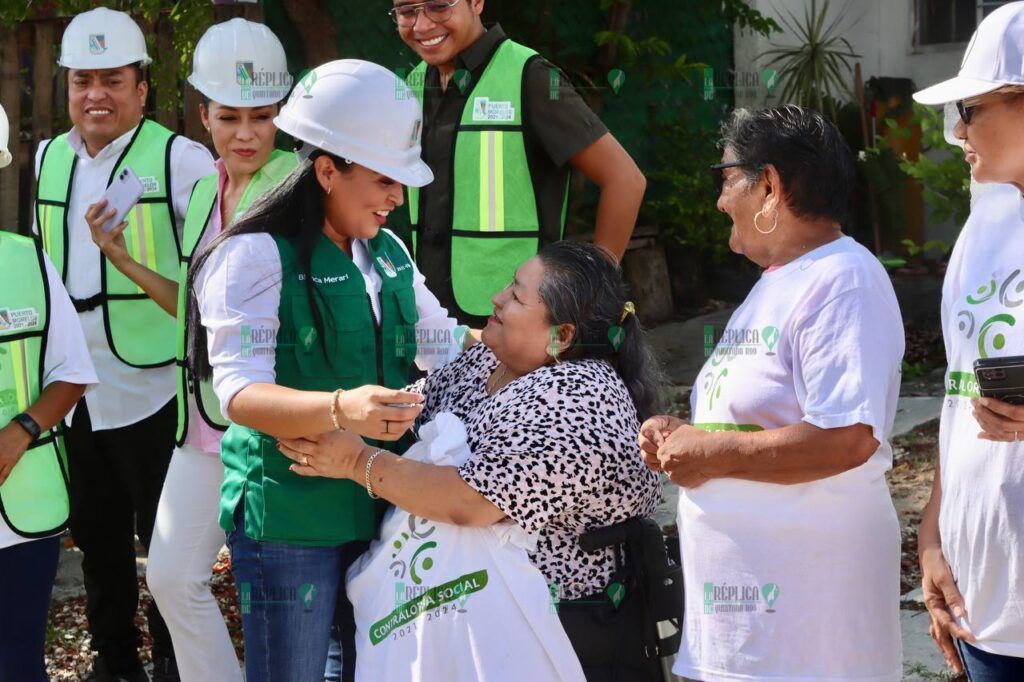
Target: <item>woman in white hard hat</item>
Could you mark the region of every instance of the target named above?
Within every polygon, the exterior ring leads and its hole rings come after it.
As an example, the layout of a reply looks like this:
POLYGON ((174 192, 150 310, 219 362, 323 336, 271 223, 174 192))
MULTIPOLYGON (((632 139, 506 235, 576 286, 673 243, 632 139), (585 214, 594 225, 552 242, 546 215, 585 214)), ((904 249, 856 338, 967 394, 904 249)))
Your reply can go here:
POLYGON ((165 278, 132 258, 125 246, 124 224, 105 234, 101 226, 114 216, 103 201, 90 207, 88 218, 94 239, 108 260, 177 318, 178 404, 177 444, 160 499, 147 568, 147 582, 171 633, 180 678, 186 682, 241 680, 241 673, 227 629, 209 585, 211 570, 225 537, 216 520, 223 472, 219 456, 221 435, 228 426, 208 385, 190 380, 185 364, 185 280, 190 257, 241 215, 255 199, 280 182, 299 163, 295 153, 273 149, 276 127, 273 121, 291 85, 284 48, 267 26, 238 18, 210 27, 198 42, 193 58, 193 71, 188 80, 201 94, 200 114, 219 156, 214 173, 199 180, 193 189, 185 222, 180 276, 177 281, 165 278))
POLYGON ((1020 294, 1024 287, 1021 271, 1024 255, 1024 2, 1014 2, 994 10, 982 21, 968 46, 958 76, 914 94, 916 100, 925 104, 955 104, 961 116, 952 133, 962 142, 974 181, 1000 185, 977 198, 952 253, 943 286, 942 319, 948 364, 946 397, 941 416, 939 455, 931 497, 921 521, 918 543, 924 596, 931 618, 931 634, 950 666, 974 680, 1024 680, 1024 442, 1024 408, 992 397, 980 397, 973 364, 980 359, 1014 365, 1024 353, 1024 332, 1020 294))
POLYGON ((277 450, 278 440, 349 428, 377 443, 401 439, 421 411, 421 396, 403 391, 413 362, 429 372, 460 352, 467 335, 429 293, 405 246, 385 226, 388 214, 403 202, 403 185, 421 187, 433 179, 420 157, 421 109, 403 81, 385 68, 358 60, 339 60, 318 67, 301 79, 275 123, 302 143, 299 167, 197 256, 189 273, 189 315, 192 369, 199 379, 211 376, 222 411, 232 422, 221 444, 226 476, 221 491, 220 523, 227 533, 243 619, 247 681, 322 679, 335 603, 347 558, 376 534, 378 516, 374 501, 352 481, 305 479, 288 470, 291 462, 277 450))
MULTIPOLYGON (((33 682, 48 680, 44 658, 49 603, 60 555, 60 537, 66 527, 70 508, 62 421, 89 386, 98 382, 76 312, 53 264, 35 240, 0 229, 0 375, 0 577, 0 611, 4 621, 0 631, 0 679, 33 682)), ((12 161, 8 148, 8 119, 0 106, 0 169, 12 161)))

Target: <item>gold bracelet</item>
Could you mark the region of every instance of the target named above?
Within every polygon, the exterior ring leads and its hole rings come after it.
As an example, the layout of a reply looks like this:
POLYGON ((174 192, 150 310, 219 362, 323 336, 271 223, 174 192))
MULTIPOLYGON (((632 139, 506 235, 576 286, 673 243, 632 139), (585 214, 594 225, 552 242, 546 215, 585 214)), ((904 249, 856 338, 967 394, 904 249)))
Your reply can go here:
POLYGON ((364 473, 364 480, 365 486, 368 496, 372 499, 379 499, 380 496, 374 493, 373 491, 370 474, 373 463, 378 456, 385 452, 385 449, 379 448, 368 457, 364 473))
POLYGON ((330 414, 333 425, 337 431, 343 430, 338 421, 338 405, 337 401, 338 397, 345 389, 338 388, 332 395, 332 399, 330 411, 330 414))

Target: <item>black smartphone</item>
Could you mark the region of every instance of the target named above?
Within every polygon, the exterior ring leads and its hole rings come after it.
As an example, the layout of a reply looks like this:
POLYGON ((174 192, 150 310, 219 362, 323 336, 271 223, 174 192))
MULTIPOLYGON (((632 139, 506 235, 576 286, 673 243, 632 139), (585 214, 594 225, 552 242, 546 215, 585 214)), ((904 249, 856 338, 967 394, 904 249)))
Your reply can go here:
POLYGON ((1000 357, 979 359, 974 362, 973 367, 981 396, 995 398, 1011 404, 1019 405, 1024 404, 1024 356, 1006 356, 1000 357))

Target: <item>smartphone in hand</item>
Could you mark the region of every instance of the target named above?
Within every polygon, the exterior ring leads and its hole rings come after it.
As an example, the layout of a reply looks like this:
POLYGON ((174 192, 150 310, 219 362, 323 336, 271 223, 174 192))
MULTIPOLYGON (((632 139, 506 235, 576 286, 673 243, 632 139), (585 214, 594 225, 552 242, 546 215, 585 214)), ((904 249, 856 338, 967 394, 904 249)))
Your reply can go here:
POLYGON ((115 209, 115 216, 106 222, 102 228, 104 233, 109 232, 123 222, 131 209, 135 206, 144 193, 144 186, 140 179, 130 167, 125 167, 114 179, 101 198, 107 201, 106 210, 115 209))
POLYGON ((1018 405, 1024 404, 1024 356, 1018 355, 979 359, 975 361, 973 366, 981 397, 995 398, 1008 403, 1018 405))

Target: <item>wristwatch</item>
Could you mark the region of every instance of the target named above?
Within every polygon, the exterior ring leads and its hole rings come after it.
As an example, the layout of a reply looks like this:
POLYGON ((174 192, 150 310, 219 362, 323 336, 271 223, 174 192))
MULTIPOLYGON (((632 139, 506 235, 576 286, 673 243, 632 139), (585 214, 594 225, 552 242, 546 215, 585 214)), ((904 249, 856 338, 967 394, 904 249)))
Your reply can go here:
POLYGON ((31 416, 26 413, 22 413, 15 416, 11 421, 18 423, 31 437, 33 441, 40 436, 41 430, 39 425, 31 416))

